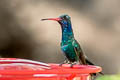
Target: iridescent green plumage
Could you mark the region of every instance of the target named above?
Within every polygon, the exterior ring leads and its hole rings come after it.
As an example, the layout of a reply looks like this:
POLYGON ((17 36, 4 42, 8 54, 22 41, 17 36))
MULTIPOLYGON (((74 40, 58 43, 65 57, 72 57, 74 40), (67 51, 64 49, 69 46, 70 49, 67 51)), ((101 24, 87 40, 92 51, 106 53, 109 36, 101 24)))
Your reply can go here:
POLYGON ((70 63, 77 62, 81 63, 82 64, 86 64, 85 57, 80 47, 79 43, 75 40, 72 28, 70 17, 67 15, 63 15, 59 17, 63 20, 58 21, 61 25, 62 33, 61 48, 64 53, 69 61, 70 63))
MULTIPOLYGON (((78 62, 80 64, 87 65, 87 64, 91 65, 95 65, 93 63, 89 61, 83 52, 78 42, 75 40, 72 28, 71 21, 70 17, 67 15, 62 15, 58 18, 54 18, 42 19, 43 20, 52 20, 56 21, 61 25, 62 33, 61 48, 62 50, 69 62, 69 63, 73 64, 71 63, 78 62)), ((101 74, 103 74, 102 72, 101 74)))
POLYGON ((71 19, 68 15, 64 14, 66 15, 62 15, 58 18, 53 18, 41 19, 44 20, 52 20, 56 21, 61 25, 62 33, 61 48, 69 62, 71 63, 78 62, 81 64, 88 64, 86 63, 92 64, 90 61, 89 62, 85 56, 85 54, 83 54, 82 49, 80 47, 79 43, 75 40, 72 28, 71 21, 71 19))

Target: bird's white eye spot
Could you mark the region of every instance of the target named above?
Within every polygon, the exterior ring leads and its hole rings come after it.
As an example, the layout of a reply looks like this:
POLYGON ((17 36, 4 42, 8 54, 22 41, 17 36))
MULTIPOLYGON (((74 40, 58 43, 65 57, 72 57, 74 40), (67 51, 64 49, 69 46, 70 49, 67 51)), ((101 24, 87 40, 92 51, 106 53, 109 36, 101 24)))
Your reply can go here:
POLYGON ((69 18, 69 16, 66 16, 66 18, 69 18))
POLYGON ((65 17, 68 19, 70 19, 70 17, 68 16, 65 17))

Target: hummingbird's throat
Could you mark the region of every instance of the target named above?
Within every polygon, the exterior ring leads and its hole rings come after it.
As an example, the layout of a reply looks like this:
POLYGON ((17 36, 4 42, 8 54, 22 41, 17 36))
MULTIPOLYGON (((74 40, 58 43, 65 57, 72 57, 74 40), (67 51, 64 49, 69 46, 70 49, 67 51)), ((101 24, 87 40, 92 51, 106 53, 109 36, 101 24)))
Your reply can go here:
POLYGON ((64 25, 66 24, 61 24, 62 32, 62 41, 66 41, 70 40, 74 38, 74 36, 72 28, 71 23, 68 24, 64 25))

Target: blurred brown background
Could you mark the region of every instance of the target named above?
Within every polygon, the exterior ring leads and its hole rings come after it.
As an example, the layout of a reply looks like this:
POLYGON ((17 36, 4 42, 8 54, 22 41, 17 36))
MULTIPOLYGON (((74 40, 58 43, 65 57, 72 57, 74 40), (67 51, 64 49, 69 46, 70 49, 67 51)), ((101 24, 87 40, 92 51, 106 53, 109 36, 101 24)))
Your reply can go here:
POLYGON ((120 0, 67 0, 1 0, 0 3, 0 56, 3 57, 15 57, 29 59, 45 62, 52 62, 59 63, 63 61, 64 57, 60 49, 61 31, 60 25, 56 22, 52 21, 43 21, 45 22, 40 21, 42 18, 57 17, 61 15, 62 14, 67 14, 71 16, 72 18, 73 30, 76 38, 80 43, 82 47, 82 48, 91 61, 95 63, 95 64, 103 67, 103 72, 107 74, 111 74, 118 73, 120 72, 120 23, 120 4, 119 6, 120 0))

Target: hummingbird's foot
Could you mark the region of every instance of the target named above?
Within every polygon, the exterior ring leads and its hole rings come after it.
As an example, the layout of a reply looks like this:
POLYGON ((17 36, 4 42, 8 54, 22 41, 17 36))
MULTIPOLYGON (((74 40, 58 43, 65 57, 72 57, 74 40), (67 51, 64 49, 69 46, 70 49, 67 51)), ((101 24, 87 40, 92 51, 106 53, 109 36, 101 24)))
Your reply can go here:
POLYGON ((76 61, 75 63, 71 63, 70 66, 72 69, 73 67, 73 66, 77 64, 76 61))
POLYGON ((63 66, 62 65, 70 62, 68 60, 67 61, 66 59, 65 61, 59 64, 59 66, 63 66))

